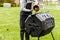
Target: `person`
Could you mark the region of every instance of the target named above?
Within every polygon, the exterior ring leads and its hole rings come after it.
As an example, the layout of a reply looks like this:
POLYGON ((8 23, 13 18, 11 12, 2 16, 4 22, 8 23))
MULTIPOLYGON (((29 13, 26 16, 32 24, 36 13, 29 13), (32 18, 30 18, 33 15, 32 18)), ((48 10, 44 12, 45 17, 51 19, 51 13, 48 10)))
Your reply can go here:
MULTIPOLYGON (((20 30, 21 28, 20 32, 21 40, 24 40, 24 36, 25 28, 25 21, 27 17, 31 14, 32 14, 32 8, 33 4, 36 5, 38 5, 38 0, 20 0, 20 5, 21 9, 20 16, 20 30)), ((25 36, 26 37, 25 40, 29 40, 29 35, 26 31, 25 36)))

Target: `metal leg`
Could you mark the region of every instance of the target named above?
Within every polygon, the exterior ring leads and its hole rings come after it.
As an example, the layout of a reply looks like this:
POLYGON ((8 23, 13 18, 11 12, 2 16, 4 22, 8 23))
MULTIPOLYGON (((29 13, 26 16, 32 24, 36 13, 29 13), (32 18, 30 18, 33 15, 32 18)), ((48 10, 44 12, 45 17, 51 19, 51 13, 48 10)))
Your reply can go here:
POLYGON ((55 40, 55 39, 52 32, 51 33, 53 40, 55 40))
POLYGON ((39 36, 38 39, 39 40, 39 36))

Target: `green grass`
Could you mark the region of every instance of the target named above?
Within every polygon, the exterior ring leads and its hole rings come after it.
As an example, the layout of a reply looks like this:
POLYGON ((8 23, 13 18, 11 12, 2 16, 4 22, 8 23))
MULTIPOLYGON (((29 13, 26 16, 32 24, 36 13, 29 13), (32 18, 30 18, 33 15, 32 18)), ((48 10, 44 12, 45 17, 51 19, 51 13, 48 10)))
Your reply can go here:
MULTIPOLYGON (((20 12, 20 8, 19 7, 9 8, 2 8, 1 6, 0 11, 0 40, 20 40, 20 32, 19 21, 20 19, 19 20, 20 16, 19 18, 20 12), (7 30, 8 30, 8 31, 7 32, 7 30)), ((47 8, 48 11, 49 10, 49 13, 53 15, 55 19, 55 27, 52 32, 53 32, 54 36, 56 40, 60 40, 60 10, 54 10, 52 9, 53 10, 49 9, 48 9, 47 8)), ((46 35, 40 38, 42 40, 52 40, 51 34, 47 34, 49 35, 46 35)), ((37 40, 37 38, 31 37, 29 38, 32 40, 37 40)), ((43 10, 46 11, 46 10, 47 9, 45 9, 40 10, 43 11, 43 10)))
POLYGON ((19 30, 20 32, 19 21, 19 14, 20 16, 19 12, 19 8, 17 7, 15 8, 0 8, 0 36, 1 34, 0 38, 2 35, 2 40, 19 40, 20 36, 19 38, 19 32, 20 34, 19 30), (8 31, 6 30, 9 29, 8 31))

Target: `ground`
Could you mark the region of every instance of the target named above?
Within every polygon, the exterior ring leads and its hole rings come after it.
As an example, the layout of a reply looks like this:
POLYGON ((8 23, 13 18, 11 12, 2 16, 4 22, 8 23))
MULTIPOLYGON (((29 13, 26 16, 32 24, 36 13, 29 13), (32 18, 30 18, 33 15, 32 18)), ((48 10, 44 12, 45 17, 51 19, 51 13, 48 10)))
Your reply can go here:
MULTIPOLYGON (((20 9, 21 8, 17 7, 12 8, 14 7, 10 8, 2 8, 1 6, 0 11, 0 40, 20 40, 20 29, 19 22, 20 18, 19 20, 20 16, 19 18, 20 13, 20 9)), ((60 10, 52 9, 41 9, 41 11, 45 11, 49 10, 49 13, 54 16, 55 20, 55 27, 52 32, 53 32, 53 34, 56 40, 60 40, 60 10)), ((52 40, 52 38, 51 34, 47 34, 49 35, 46 35, 42 37, 40 37, 40 40, 52 40)), ((30 39, 32 40, 36 40, 38 39, 30 36, 30 39)))

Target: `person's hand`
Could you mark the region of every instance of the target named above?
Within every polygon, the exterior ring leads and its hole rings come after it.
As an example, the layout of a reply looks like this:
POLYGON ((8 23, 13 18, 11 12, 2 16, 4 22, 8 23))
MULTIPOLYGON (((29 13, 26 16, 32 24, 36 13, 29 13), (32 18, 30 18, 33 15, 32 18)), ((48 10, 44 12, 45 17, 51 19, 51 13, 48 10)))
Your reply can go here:
POLYGON ((38 5, 38 3, 37 2, 33 2, 33 5, 38 5))

